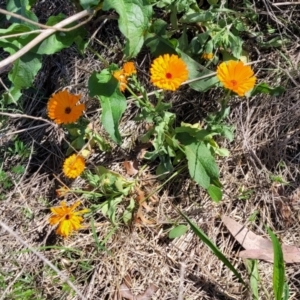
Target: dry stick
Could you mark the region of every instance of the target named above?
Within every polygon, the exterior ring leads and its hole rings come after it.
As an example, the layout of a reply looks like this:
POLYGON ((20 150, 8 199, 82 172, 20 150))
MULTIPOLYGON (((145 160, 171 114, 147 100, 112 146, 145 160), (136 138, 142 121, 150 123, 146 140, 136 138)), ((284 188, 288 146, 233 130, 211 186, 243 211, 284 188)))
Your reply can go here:
POLYGON ((0 36, 0 40, 5 39, 11 38, 14 37, 18 37, 20 36, 32 34, 39 33, 43 32, 45 30, 40 29, 38 30, 33 30, 29 32, 25 32, 13 34, 8 35, 4 36, 0 36))
POLYGON ((13 118, 26 118, 36 120, 42 121, 47 123, 51 125, 52 126, 57 127, 57 125, 50 121, 41 117, 36 117, 24 114, 16 114, 10 113, 0 112, 0 115, 5 116, 7 116, 13 118))
POLYGON ((31 127, 27 128, 18 130, 13 132, 10 132, 6 133, 1 131, 0 134, 0 138, 2 137, 6 137, 17 134, 22 133, 22 132, 31 130, 47 126, 47 124, 40 124, 42 125, 38 125, 31 127))
POLYGON ((300 5, 300 2, 282 2, 278 3, 272 3, 270 4, 274 6, 278 6, 293 5, 300 5))
POLYGON ((25 247, 26 247, 33 253, 37 256, 46 264, 51 268, 76 292, 77 296, 84 300, 86 300, 86 299, 83 295, 77 288, 70 280, 70 279, 63 274, 55 265, 40 253, 33 248, 23 240, 22 239, 18 234, 14 232, 11 228, 1 221, 0 222, 0 226, 11 235, 20 243, 25 247))
POLYGON ((183 300, 184 298, 183 293, 184 295, 184 279, 186 266, 182 261, 180 264, 180 280, 179 287, 178 300, 183 300))
MULTIPOLYGON (((0 69, 9 64, 12 63, 30 50, 49 36, 54 33, 59 29, 73 22, 88 16, 92 17, 94 13, 87 10, 84 10, 60 22, 52 27, 52 29, 47 29, 27 44, 21 49, 12 55, 0 62, 0 69)), ((82 24, 83 23, 79 24, 81 26, 82 24)))
MULTIPOLYGON (((41 28, 48 29, 52 29, 55 27, 51 26, 45 25, 31 20, 25 17, 6 10, 0 8, 0 13, 1 13, 5 15, 9 15, 18 19, 22 20, 26 22, 37 26, 41 28)), ((67 28, 57 28, 56 31, 59 31, 68 32, 75 29, 84 24, 85 23, 81 23, 74 26, 75 27, 67 28)), ((89 21, 88 19, 87 21, 89 21)), ((84 22, 86 22, 85 20, 84 22)), ((1 38, 3 38, 2 36, 1 38)))

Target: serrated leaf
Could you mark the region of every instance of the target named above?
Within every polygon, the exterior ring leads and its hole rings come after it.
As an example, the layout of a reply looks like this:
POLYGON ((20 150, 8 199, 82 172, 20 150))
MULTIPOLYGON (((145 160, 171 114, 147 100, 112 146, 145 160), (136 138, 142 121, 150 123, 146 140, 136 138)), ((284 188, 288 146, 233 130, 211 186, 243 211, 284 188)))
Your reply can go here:
POLYGON ((208 188, 212 180, 218 179, 219 175, 219 171, 214 158, 211 153, 206 146, 204 142, 194 142, 184 147, 187 160, 188 160, 188 167, 190 175, 199 185, 206 189, 208 188))
POLYGON ((112 198, 106 201, 100 205, 101 210, 104 216, 107 216, 113 224, 116 224, 116 213, 117 205, 122 201, 123 197, 124 196, 119 196, 121 197, 112 198))
POLYGON ((179 237, 183 235, 187 232, 188 228, 186 225, 179 225, 175 227, 169 232, 168 236, 171 240, 172 239, 179 237))
POLYGON ((90 95, 92 97, 96 96, 100 101, 102 109, 101 121, 104 127, 111 137, 116 143, 121 144, 122 141, 118 126, 123 113, 126 109, 126 99, 119 89, 117 80, 110 75, 109 70, 105 69, 100 73, 94 72, 90 78, 88 84, 90 95))
POLYGON ((119 28, 122 33, 126 38, 125 56, 129 57, 135 57, 139 52, 144 42, 144 36, 148 28, 150 18, 152 14, 152 6, 146 4, 146 0, 142 1, 136 0, 104 0, 103 7, 102 9, 105 11, 112 9, 116 10, 119 15, 119 21, 118 19, 119 28))

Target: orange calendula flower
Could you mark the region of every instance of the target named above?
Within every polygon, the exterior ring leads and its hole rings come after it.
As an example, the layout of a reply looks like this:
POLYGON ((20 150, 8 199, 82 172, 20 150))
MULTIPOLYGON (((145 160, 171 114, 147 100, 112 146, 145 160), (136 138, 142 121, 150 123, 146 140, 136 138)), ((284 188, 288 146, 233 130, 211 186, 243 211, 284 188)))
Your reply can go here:
POLYGON ((150 70, 151 78, 151 82, 156 86, 165 90, 169 90, 174 91, 179 88, 180 84, 188 79, 188 72, 187 67, 183 60, 176 55, 172 54, 172 55, 167 54, 158 57, 154 60, 151 66, 150 70))
POLYGON ((48 111, 48 115, 55 123, 60 124, 66 124, 76 122, 82 114, 82 113, 85 108, 84 104, 77 104, 81 96, 72 94, 65 90, 52 95, 48 102, 47 107, 48 111))
POLYGON ((224 86, 226 88, 236 93, 240 96, 244 96, 246 92, 250 91, 254 86, 256 82, 256 78, 253 71, 250 66, 246 66, 243 62, 239 61, 234 61, 232 60, 227 62, 223 62, 218 66, 217 71, 217 77, 224 86))
POLYGON ((79 176, 83 171, 85 167, 85 161, 83 157, 79 155, 75 154, 73 154, 64 161, 63 168, 63 172, 66 177, 71 178, 75 178, 79 176))
POLYGON ((127 62, 123 64, 123 69, 122 67, 125 76, 127 77, 137 73, 135 66, 133 62, 127 62))
POLYGON ((117 79, 119 82, 119 87, 121 92, 124 92, 126 88, 127 82, 127 80, 125 74, 123 70, 116 70, 118 71, 114 71, 113 75, 115 79, 117 79))
POLYGON ((213 53, 206 53, 204 52, 201 57, 206 60, 210 60, 214 57, 213 53))
POLYGON ((84 219, 79 215, 81 215, 89 211, 88 209, 81 210, 76 212, 75 209, 80 205, 80 201, 78 201, 74 204, 70 206, 67 206, 65 201, 61 201, 60 206, 50 208, 53 215, 49 218, 49 223, 52 225, 58 225, 56 232, 58 234, 64 237, 65 237, 69 236, 72 232, 81 228, 81 223, 84 219))

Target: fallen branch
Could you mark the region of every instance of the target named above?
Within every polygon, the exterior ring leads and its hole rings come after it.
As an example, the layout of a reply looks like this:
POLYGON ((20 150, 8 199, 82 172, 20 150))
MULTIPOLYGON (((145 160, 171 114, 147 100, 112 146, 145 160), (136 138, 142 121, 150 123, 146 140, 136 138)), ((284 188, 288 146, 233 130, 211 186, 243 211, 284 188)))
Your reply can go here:
MULTIPOLYGON (((37 45, 45 39, 54 33, 59 29, 64 27, 72 23, 85 17, 90 17, 89 20, 94 14, 94 12, 89 10, 84 10, 60 22, 53 26, 53 28, 45 30, 21 49, 12 55, 0 62, 0 70, 4 67, 12 63, 19 58, 28 52, 37 45)), ((84 22, 80 24, 82 25, 86 22, 84 22)))

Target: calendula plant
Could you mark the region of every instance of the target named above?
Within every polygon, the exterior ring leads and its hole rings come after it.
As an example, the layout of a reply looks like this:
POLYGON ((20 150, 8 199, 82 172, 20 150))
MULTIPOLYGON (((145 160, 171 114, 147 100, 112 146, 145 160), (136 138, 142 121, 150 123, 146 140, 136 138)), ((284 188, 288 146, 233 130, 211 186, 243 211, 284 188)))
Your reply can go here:
POLYGON ((89 185, 89 190, 75 190, 74 192, 88 199, 92 202, 91 208, 91 212, 100 211, 104 214, 103 215, 108 217, 113 224, 117 224, 116 215, 117 205, 127 198, 130 198, 130 202, 128 207, 124 211, 122 215, 123 221, 127 224, 132 218, 132 214, 135 207, 134 201, 131 194, 133 193, 136 182, 135 180, 129 180, 125 178, 121 175, 117 173, 107 169, 103 166, 99 166, 92 171, 87 170, 83 176, 86 180, 89 185))
MULTIPOLYGON (((105 63, 106 67, 99 72, 93 71, 88 83, 89 96, 99 99, 102 111, 100 117, 104 128, 115 143, 122 144, 122 138, 119 128, 119 123, 127 107, 127 99, 123 93, 129 93, 139 109, 137 120, 149 123, 150 129, 139 138, 143 142, 151 142, 153 148, 146 153, 145 158, 151 161, 158 160, 157 174, 162 178, 175 170, 180 172, 187 167, 191 178, 206 190, 214 201, 219 201, 223 198, 216 157, 229 155, 228 151, 219 147, 215 137, 220 136, 233 140, 233 129, 226 124, 226 118, 229 113, 229 101, 232 94, 242 96, 263 92, 277 93, 281 92, 262 84, 255 86, 256 79, 250 66, 245 65, 249 55, 243 48, 243 41, 240 36, 256 19, 256 13, 250 8, 242 14, 227 8, 224 1, 208 1, 209 7, 202 9, 196 0, 162 0, 158 1, 146 0, 124 0, 120 1, 108 0, 86 0, 74 1, 79 13, 67 18, 61 14, 49 17, 45 26, 39 24, 31 8, 35 1, 26 0, 21 3, 8 2, 6 12, 8 20, 14 19, 6 29, 1 29, 0 46, 12 56, 0 62, 0 69, 15 61, 8 77, 12 84, 3 95, 3 101, 8 104, 17 102, 21 95, 21 90, 30 86, 40 68, 43 55, 50 55, 70 46, 74 41, 81 53, 87 50, 88 44, 85 39, 88 34, 82 25, 90 21, 100 10, 105 13, 114 10, 118 15, 118 26, 125 39, 124 53, 126 62, 121 66, 105 63), (183 83, 193 90, 203 92, 215 87, 223 86, 227 92, 219 102, 219 110, 195 124, 183 123, 178 127, 175 113, 171 111, 171 105, 164 101, 164 93, 177 91, 183 83), (152 84, 159 89, 151 99, 140 81, 133 58, 139 54, 143 46, 147 47, 154 58, 148 72, 152 84), (156 6, 169 12, 170 20, 164 19, 155 11, 156 6), (22 18, 15 14, 11 11, 21 12, 22 18), (224 61, 216 68, 220 60, 224 61)), ((110 147, 104 139, 90 130, 88 124, 82 116, 85 106, 80 100, 80 95, 74 95, 65 90, 53 94, 48 103, 48 117, 67 131, 69 140, 63 170, 66 177, 75 178, 83 172, 85 165, 85 151, 92 145, 97 144, 100 150, 108 151, 110 147)))

